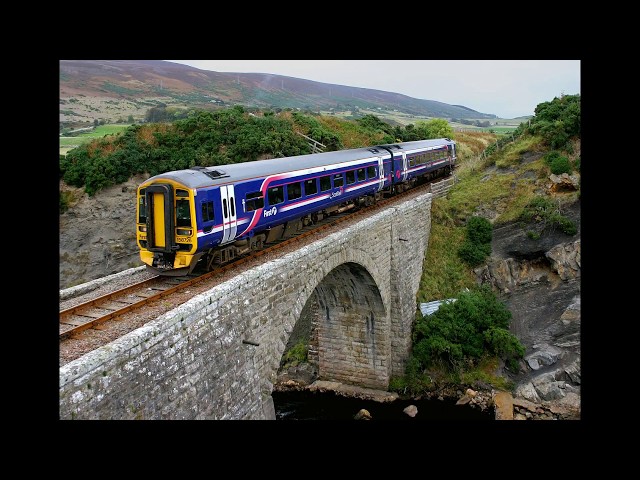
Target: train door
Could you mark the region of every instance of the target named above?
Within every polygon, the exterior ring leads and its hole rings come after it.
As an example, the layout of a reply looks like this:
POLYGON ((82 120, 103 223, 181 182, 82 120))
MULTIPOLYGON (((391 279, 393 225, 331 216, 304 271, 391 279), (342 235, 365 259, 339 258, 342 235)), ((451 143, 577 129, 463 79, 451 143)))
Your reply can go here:
POLYGON ((223 244, 234 240, 237 234, 237 218, 235 208, 235 201, 234 186, 232 185, 220 187, 221 201, 223 220, 223 238, 221 244, 223 244))
POLYGON ((381 192, 384 187, 384 166, 382 157, 377 157, 378 163, 379 178, 378 183, 379 184, 378 189, 381 192))
POLYGON ((408 172, 408 167, 406 153, 402 151, 402 180, 403 182, 407 180, 408 172))
POLYGON ((147 246, 148 250, 156 252, 172 252, 174 224, 173 217, 173 189, 171 185, 165 184, 157 184, 146 187, 145 192, 145 200, 147 207, 147 246))

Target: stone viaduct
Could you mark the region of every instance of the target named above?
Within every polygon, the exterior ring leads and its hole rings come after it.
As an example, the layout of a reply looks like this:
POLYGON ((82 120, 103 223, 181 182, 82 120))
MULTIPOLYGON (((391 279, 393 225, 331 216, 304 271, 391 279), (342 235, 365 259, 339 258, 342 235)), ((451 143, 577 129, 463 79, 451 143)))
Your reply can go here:
POLYGON ((391 376, 402 374, 411 347, 411 331, 416 311, 416 297, 430 233, 432 193, 427 193, 380 212, 284 256, 249 270, 217 286, 140 328, 61 367, 59 378, 59 415, 61 419, 276 419, 271 395, 279 365, 290 337, 304 310, 312 305, 316 315, 313 355, 320 379, 371 388, 386 390, 391 376))

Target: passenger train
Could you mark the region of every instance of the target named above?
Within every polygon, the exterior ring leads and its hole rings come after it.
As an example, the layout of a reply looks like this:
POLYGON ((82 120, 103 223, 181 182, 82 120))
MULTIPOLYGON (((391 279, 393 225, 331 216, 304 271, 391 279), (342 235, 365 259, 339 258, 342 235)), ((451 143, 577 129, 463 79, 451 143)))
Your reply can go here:
POLYGON ((287 237, 329 215, 361 205, 368 205, 385 196, 406 190, 417 184, 452 172, 456 163, 456 142, 447 138, 384 145, 210 167, 197 167, 155 175, 139 185, 137 193, 137 239, 141 260, 154 272, 161 275, 183 276, 192 272, 198 264, 210 270, 252 250, 262 249, 264 245, 287 237))

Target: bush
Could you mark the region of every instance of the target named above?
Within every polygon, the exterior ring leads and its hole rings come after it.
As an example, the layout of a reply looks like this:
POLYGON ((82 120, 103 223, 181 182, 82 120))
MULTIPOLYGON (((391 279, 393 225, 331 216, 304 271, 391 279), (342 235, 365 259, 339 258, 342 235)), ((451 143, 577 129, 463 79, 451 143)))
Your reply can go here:
POLYGON ((469 219, 467 226, 467 239, 476 244, 483 244, 490 243, 492 239, 492 225, 485 217, 474 216, 469 219))
POLYGON ((569 139, 580 135, 581 127, 581 98, 579 94, 577 95, 564 95, 559 98, 555 98, 550 102, 545 102, 538 104, 534 111, 535 115, 531 122, 529 129, 532 134, 540 134, 548 145, 555 149, 564 149, 571 152, 572 148, 569 139))
POLYGON ((558 175, 565 173, 570 174, 572 171, 570 163, 568 157, 561 156, 553 160, 550 167, 553 174, 558 175))
POLYGON ((305 341, 300 341, 284 354, 283 359, 281 363, 281 368, 285 369, 290 367, 294 367, 298 365, 307 361, 308 353, 308 346, 305 341))
POLYGON ((519 218, 526 222, 534 222, 543 224, 542 230, 549 228, 559 227, 565 234, 573 236, 577 233, 577 225, 570 219, 561 214, 559 204, 555 203, 546 197, 538 196, 531 200, 524 208, 519 218))
POLYGON ((550 167, 554 161, 561 157, 561 156, 560 152, 553 150, 544 155, 543 159, 546 164, 550 167))
POLYGON ((481 264, 491 253, 492 227, 491 223, 486 218, 475 216, 469 219, 467 223, 466 239, 458 251, 458 256, 471 267, 475 267, 481 264))
POLYGON ((452 369, 459 370, 462 365, 473 364, 488 353, 506 359, 523 357, 525 351, 524 347, 515 336, 508 331, 511 313, 496 297, 488 286, 479 286, 475 290, 460 293, 456 302, 443 303, 436 312, 417 321, 414 331, 414 346, 406 374, 419 372, 435 364, 445 362, 452 369))
POLYGON ((558 215, 558 217, 553 219, 555 222, 564 233, 571 236, 575 235, 577 232, 577 225, 573 221, 566 217, 558 215))
POLYGON ((471 267, 476 267, 483 263, 487 256, 489 256, 491 252, 491 248, 490 244, 476 244, 469 241, 465 241, 458 250, 458 256, 467 264, 471 267))

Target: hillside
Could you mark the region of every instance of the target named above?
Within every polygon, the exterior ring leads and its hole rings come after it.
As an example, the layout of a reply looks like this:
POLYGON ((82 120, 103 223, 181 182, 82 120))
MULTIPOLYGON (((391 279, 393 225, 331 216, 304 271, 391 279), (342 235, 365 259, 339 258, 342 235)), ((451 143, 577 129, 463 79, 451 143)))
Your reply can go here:
POLYGON ((60 123, 77 125, 93 123, 94 119, 102 119, 108 122, 124 121, 131 116, 135 121, 143 120, 148 109, 162 104, 180 108, 213 108, 240 105, 250 108, 297 109, 306 111, 349 112, 361 110, 374 111, 380 115, 398 113, 416 117, 482 119, 495 119, 496 115, 478 112, 462 105, 451 105, 433 100, 418 99, 392 92, 324 83, 267 73, 227 73, 207 71, 188 66, 160 60, 60 60, 60 123))

